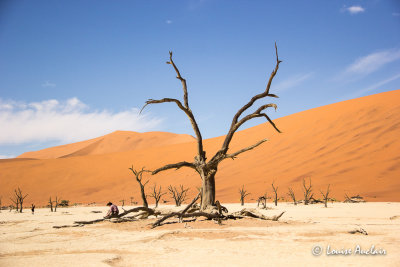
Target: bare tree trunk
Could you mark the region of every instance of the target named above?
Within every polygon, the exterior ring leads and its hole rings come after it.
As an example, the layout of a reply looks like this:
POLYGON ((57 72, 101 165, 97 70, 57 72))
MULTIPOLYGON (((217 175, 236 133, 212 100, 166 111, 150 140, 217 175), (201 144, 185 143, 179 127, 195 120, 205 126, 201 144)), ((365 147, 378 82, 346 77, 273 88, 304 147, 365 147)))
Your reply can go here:
POLYGON ((214 206, 215 200, 215 172, 212 173, 207 176, 205 176, 201 175, 202 180, 202 184, 201 209, 203 210, 207 208, 208 207, 214 206))
POLYGON ((143 207, 144 207, 148 208, 148 204, 145 192, 144 185, 140 183, 141 192, 141 196, 143 203, 143 207))

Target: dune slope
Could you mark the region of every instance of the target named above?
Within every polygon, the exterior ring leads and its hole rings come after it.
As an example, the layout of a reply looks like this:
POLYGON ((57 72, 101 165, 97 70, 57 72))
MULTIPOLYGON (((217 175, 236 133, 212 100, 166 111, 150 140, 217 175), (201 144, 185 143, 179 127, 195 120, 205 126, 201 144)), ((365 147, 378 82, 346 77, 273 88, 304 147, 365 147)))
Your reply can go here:
MULTIPOLYGON (((268 142, 257 148, 241 155, 235 160, 226 160, 221 164, 216 178, 217 198, 223 202, 239 202, 238 188, 244 185, 251 194, 247 201, 253 201, 266 192, 271 196, 271 182, 275 181, 279 196, 287 199, 287 190, 289 186, 293 188, 298 199, 302 198, 302 180, 311 178, 315 197, 320 197, 320 189, 324 190, 330 183, 332 196, 342 201, 345 193, 349 195, 360 194, 370 201, 400 201, 400 153, 400 90, 396 90, 333 104, 305 111, 274 120, 283 133, 277 133, 266 123, 239 132, 235 135, 230 150, 234 151, 252 144, 263 138, 269 138, 268 142)), ((168 163, 193 160, 195 154, 196 146, 194 142, 190 142, 111 153, 52 159, 26 160, 0 160, 0 191, 5 203, 15 187, 20 186, 29 196, 25 201, 44 204, 49 196, 57 195, 76 203, 84 203, 127 200, 133 195, 136 201, 140 201, 138 185, 128 169, 131 165, 153 169, 168 163)), ((190 188, 190 197, 196 194, 200 181, 199 176, 190 169, 171 170, 147 178, 151 180, 147 188, 156 183, 165 189, 169 184, 176 185, 183 184, 190 188)), ((222 145, 223 136, 205 140, 205 146, 209 159, 222 145)), ((165 200, 170 200, 169 196, 164 196, 165 200)))
POLYGON ((196 140, 192 136, 183 134, 177 134, 165 132, 151 132, 141 133, 129 131, 116 131, 112 133, 101 137, 65 145, 47 148, 42 150, 24 153, 16 158, 25 158, 46 159, 67 157, 91 155, 102 154, 134 150, 153 147, 189 142, 196 140))

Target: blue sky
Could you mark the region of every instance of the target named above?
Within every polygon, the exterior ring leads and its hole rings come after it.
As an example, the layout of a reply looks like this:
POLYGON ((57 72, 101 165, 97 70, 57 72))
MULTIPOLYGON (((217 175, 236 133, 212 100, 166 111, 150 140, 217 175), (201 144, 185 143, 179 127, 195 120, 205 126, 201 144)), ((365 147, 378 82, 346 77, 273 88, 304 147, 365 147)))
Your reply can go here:
MULTIPOLYGON (((224 135, 236 110, 248 101, 254 94, 262 92, 275 63, 274 44, 276 40, 282 64, 270 91, 279 95, 277 112, 269 112, 273 119, 312 108, 344 100, 391 90, 400 89, 400 2, 392 0, 336 1, 222 1, 202 0, 180 1, 13 1, 1 0, 0 8, 0 158, 16 156, 24 152, 96 137, 118 130, 149 131, 164 131, 193 134, 187 118, 172 103, 149 106, 140 117, 137 112, 148 98, 182 97, 182 89, 171 66, 166 64, 169 50, 174 51, 174 60, 188 84, 190 104, 205 138, 224 135)), ((248 124, 244 128, 263 123, 261 119, 248 124)))

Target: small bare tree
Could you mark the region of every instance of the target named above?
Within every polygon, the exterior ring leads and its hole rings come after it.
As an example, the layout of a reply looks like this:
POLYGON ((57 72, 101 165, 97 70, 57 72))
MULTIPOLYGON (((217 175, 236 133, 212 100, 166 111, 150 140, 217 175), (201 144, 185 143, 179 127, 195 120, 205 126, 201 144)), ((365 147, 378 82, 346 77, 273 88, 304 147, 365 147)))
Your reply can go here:
POLYGON ((297 206, 296 198, 293 190, 291 190, 293 189, 289 187, 288 189, 289 191, 288 195, 290 196, 295 206, 296 204, 297 206))
POLYGON ((249 193, 244 189, 244 185, 243 184, 241 189, 239 189, 240 197, 241 204, 243 207, 244 203, 244 200, 246 196, 250 195, 250 193, 249 193))
POLYGON ((23 207, 23 203, 24 199, 29 195, 27 194, 24 196, 20 188, 18 187, 19 188, 14 190, 15 196, 15 200, 17 201, 13 202, 16 203, 17 210, 18 212, 18 203, 19 205, 19 212, 22 213, 23 207))
POLYGON ((152 193, 149 195, 155 199, 155 206, 157 209, 158 205, 158 204, 162 196, 166 194, 166 192, 162 192, 162 189, 161 184, 157 189, 157 185, 155 183, 152 188, 152 193))
POLYGON ((133 168, 133 164, 131 168, 129 168, 135 176, 136 179, 140 186, 141 191, 141 195, 143 203, 143 207, 148 208, 147 196, 145 193, 145 187, 149 181, 148 179, 144 184, 142 181, 144 172, 152 172, 148 170, 143 169, 145 168, 143 166, 141 170, 139 170, 139 171, 133 168))
POLYGON ((54 201, 52 201, 51 195, 49 198, 49 203, 48 201, 51 212, 53 212, 53 207, 54 201))
POLYGON ((313 197, 312 190, 311 177, 309 180, 309 185, 307 186, 304 178, 303 180, 304 196, 304 204, 307 205, 308 205, 310 201, 313 197))
POLYGON ((325 193, 320 190, 321 193, 323 197, 325 207, 327 208, 327 204, 329 197, 330 189, 330 185, 329 183, 327 188, 326 193, 325 193))
POLYGON ((133 199, 135 198, 131 196, 130 198, 130 202, 131 206, 134 204, 133 199))
POLYGON ((125 204, 125 199, 123 199, 119 201, 122 203, 121 209, 122 207, 122 210, 125 204))
POLYGON ((58 211, 57 210, 58 205, 59 207, 60 201, 60 197, 59 199, 57 195, 54 202, 54 212, 58 211))
POLYGON ((173 199, 175 200, 176 206, 181 206, 181 204, 185 201, 187 196, 187 190, 188 192, 189 188, 184 189, 183 185, 179 185, 181 186, 179 188, 173 187, 170 185, 168 188, 170 194, 173 199))
POLYGON ((276 95, 270 93, 270 87, 282 61, 278 57, 278 50, 275 43, 276 61, 275 67, 268 80, 266 87, 264 91, 251 97, 251 99, 238 110, 233 117, 230 127, 220 148, 214 155, 206 156, 206 152, 204 149, 202 135, 194 115, 189 105, 187 84, 173 60, 173 53, 169 52, 169 60, 167 64, 171 65, 176 73, 176 78, 181 82, 183 91, 183 101, 173 98, 149 99, 145 104, 141 111, 147 106, 153 104, 168 103, 172 103, 176 104, 178 108, 186 114, 190 121, 192 127, 196 136, 197 146, 197 155, 194 156, 193 162, 184 161, 166 165, 155 170, 151 173, 154 175, 160 172, 172 169, 179 169, 185 167, 193 169, 200 176, 202 183, 202 195, 201 210, 205 210, 208 207, 215 206, 215 179, 219 164, 226 159, 234 159, 241 154, 251 150, 263 144, 268 139, 263 139, 252 145, 233 152, 229 150, 232 139, 239 128, 248 121, 258 118, 265 118, 272 126, 276 131, 280 132, 274 123, 266 113, 267 108, 274 108, 276 111, 277 105, 273 103, 259 105, 254 112, 245 113, 259 100, 270 97, 276 99, 276 95))
POLYGON ((277 191, 278 189, 279 188, 274 186, 274 182, 273 181, 272 186, 275 196, 274 195, 274 200, 275 206, 277 206, 278 198, 277 191))
POLYGON ((2 209, 2 196, 0 196, 0 213, 2 209))
POLYGON ((10 212, 14 206, 16 210, 16 213, 19 209, 19 201, 17 197, 15 195, 12 199, 11 197, 10 199, 14 205, 11 205, 10 208, 10 212))

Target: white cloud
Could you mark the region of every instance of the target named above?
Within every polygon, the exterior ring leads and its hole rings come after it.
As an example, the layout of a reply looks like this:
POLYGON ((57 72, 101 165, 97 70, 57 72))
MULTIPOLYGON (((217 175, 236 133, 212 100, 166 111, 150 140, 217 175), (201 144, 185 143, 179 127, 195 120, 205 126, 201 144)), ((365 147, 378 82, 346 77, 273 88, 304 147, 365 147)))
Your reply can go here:
POLYGON ((0 159, 4 159, 15 158, 15 156, 9 155, 0 155, 0 159))
POLYGON ((274 86, 274 91, 277 92, 281 92, 291 88, 293 88, 297 86, 306 80, 312 77, 315 74, 312 72, 311 72, 304 74, 300 74, 292 76, 285 80, 281 82, 280 82, 274 86))
POLYGON ((342 12, 349 12, 351 14, 356 14, 360 13, 365 12, 365 8, 364 8, 360 6, 351 6, 349 7, 345 6, 342 8, 342 12))
POLYGON ((400 13, 397 12, 393 12, 392 15, 398 17, 396 16, 400 16, 400 13))
POLYGON ((400 59, 400 49, 390 49, 392 50, 387 50, 379 52, 372 53, 366 56, 360 58, 356 60, 356 61, 346 68, 346 73, 351 74, 363 74, 365 75, 376 71, 385 65, 389 63, 400 59))
POLYGON ((166 20, 167 25, 168 24, 171 24, 173 22, 170 20, 166 20))
POLYGON ((398 79, 400 78, 400 73, 397 74, 384 80, 378 82, 368 87, 358 91, 348 96, 347 95, 347 99, 355 98, 363 95, 374 90, 382 88, 382 86, 388 83, 398 79))
POLYGON ((89 107, 76 98, 72 98, 65 101, 59 101, 55 99, 29 103, 24 103, 13 101, 2 101, 0 98, 0 144, 22 144, 32 142, 37 142, 58 141, 63 143, 79 141, 100 136, 111 132, 117 130, 148 131, 153 129, 161 123, 161 119, 156 118, 152 118, 147 115, 139 115, 138 109, 135 108, 119 112, 111 112, 106 110, 98 111, 91 111, 89 107))
POLYGON ((48 81, 45 81, 42 85, 42 87, 56 87, 56 84, 52 83, 48 81))

